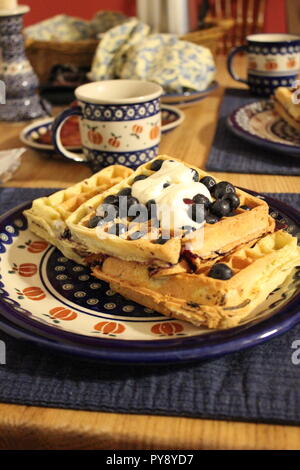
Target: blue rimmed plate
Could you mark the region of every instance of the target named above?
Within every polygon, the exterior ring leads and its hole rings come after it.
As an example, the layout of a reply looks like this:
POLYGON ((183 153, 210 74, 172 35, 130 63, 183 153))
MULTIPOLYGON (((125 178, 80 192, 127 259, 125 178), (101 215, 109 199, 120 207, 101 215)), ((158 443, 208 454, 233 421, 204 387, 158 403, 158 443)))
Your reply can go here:
MULTIPOLYGON (((56 350, 99 360, 119 362, 155 363, 179 362, 211 358, 256 345, 286 331, 300 321, 299 293, 300 279, 300 267, 293 272, 280 288, 276 289, 260 307, 245 321, 237 327, 228 330, 214 331, 195 327, 183 321, 167 318, 133 302, 127 300, 112 291, 107 284, 94 278, 90 274, 89 269, 66 259, 61 253, 30 232, 22 212, 31 203, 26 203, 2 216, 0 220, 0 247, 1 265, 0 288, 0 329, 15 337, 27 340, 56 350)), ((273 216, 289 231, 295 235, 300 233, 300 215, 291 208, 274 199, 266 198, 271 207, 273 216)))
POLYGON ((201 91, 195 91, 180 93, 167 94, 163 95, 161 99, 164 104, 177 106, 181 108, 190 106, 196 104, 208 96, 217 89, 219 85, 217 81, 213 81, 205 90, 201 91))
MULTIPOLYGON (((51 129, 54 119, 55 118, 49 117, 35 121, 24 128, 20 134, 20 138, 23 143, 32 148, 45 152, 50 153, 54 153, 54 148, 52 145, 39 142, 39 138, 44 134, 45 134, 51 129)), ((179 109, 174 106, 161 105, 162 117, 162 134, 167 133, 179 126, 183 121, 185 117, 184 113, 179 109)), ((81 149, 81 147, 72 147, 68 146, 66 149, 76 151, 81 149)))
MULTIPOLYGON (((53 117, 45 117, 47 118, 40 119, 33 122, 27 126, 21 131, 20 136, 20 140, 26 145, 30 147, 40 151, 54 153, 54 146, 47 144, 39 142, 40 137, 47 133, 51 129, 54 119, 53 117)), ((68 146, 67 149, 75 151, 80 149, 82 147, 76 146, 77 147, 72 146, 68 146)))
POLYGON ((269 100, 262 100, 241 106, 231 113, 227 119, 227 127, 237 136, 255 145, 291 156, 300 157, 300 133, 293 128, 278 115, 274 108, 273 102, 269 100))

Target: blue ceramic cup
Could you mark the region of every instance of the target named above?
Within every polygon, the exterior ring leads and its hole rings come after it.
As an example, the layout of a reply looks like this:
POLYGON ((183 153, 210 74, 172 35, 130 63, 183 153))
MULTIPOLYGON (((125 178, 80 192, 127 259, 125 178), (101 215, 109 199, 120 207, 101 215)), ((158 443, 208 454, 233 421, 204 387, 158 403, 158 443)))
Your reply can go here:
POLYGON ((153 158, 158 154, 161 132, 161 121, 160 100, 163 90, 159 85, 151 82, 136 80, 106 80, 83 85, 74 90, 78 103, 78 107, 68 109, 62 112, 55 120, 52 128, 53 136, 53 143, 57 152, 65 157, 74 161, 89 163, 94 171, 113 164, 121 164, 129 167, 135 168, 153 158), (80 131, 82 146, 82 153, 71 152, 63 146, 60 135, 61 129, 66 119, 75 115, 80 116, 80 131))
POLYGON ((253 34, 246 37, 246 44, 235 48, 230 53, 227 60, 227 67, 231 77, 235 80, 248 85, 252 94, 263 96, 271 96, 278 86, 291 87, 297 78, 300 68, 300 37, 295 35, 287 34, 253 34), (246 51, 248 58, 248 76, 246 80, 241 78, 233 71, 233 59, 236 54, 246 51))

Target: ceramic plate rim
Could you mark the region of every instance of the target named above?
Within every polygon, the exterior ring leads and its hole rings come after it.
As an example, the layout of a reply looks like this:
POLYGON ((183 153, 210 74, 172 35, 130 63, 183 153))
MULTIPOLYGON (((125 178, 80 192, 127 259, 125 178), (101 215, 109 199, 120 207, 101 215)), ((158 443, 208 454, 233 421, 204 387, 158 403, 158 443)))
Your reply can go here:
MULTIPOLYGON (((32 148, 39 150, 44 150, 50 152, 54 152, 54 148, 52 145, 48 144, 44 144, 31 140, 27 137, 28 133, 34 130, 34 128, 39 127, 43 125, 48 125, 52 122, 54 121, 54 117, 49 117, 51 116, 36 120, 25 127, 21 131, 19 136, 21 141, 26 145, 32 148)), ((67 149, 72 150, 78 150, 82 147, 74 146, 68 146, 67 149)))
MULTIPOLYGON (((29 340, 44 346, 50 347, 60 351, 111 362, 140 363, 157 363, 188 362, 198 360, 209 359, 254 346, 276 336, 285 332, 300 322, 299 292, 278 311, 270 317, 257 322, 251 322, 229 329, 197 336, 177 339, 166 339, 163 343, 153 340, 112 340, 104 338, 96 338, 95 347, 90 345, 93 341, 85 341, 85 344, 71 342, 73 338, 77 339, 81 337, 86 340, 87 336, 64 332, 64 336, 68 336, 67 341, 60 341, 60 330, 51 330, 53 334, 44 331, 36 321, 29 325, 24 317, 17 323, 6 317, 7 313, 11 318, 9 305, 0 301, 0 313, 4 314, 4 319, 0 317, 0 329, 9 330, 13 336, 29 340), (38 330, 37 335, 32 331, 38 330)), ((300 225, 300 213, 286 204, 268 196, 262 196, 274 207, 289 216, 296 224, 300 225)), ((27 201, 3 214, 0 218, 0 224, 8 218, 32 202, 27 201)), ((257 192, 246 190, 252 194, 260 196, 257 192)))
POLYGON ((219 84, 217 81, 213 81, 211 85, 201 92, 199 91, 186 92, 182 94, 178 93, 179 94, 167 94, 163 95, 161 99, 163 104, 172 105, 182 108, 188 107, 196 104, 204 99, 210 95, 215 89, 219 88, 219 84))
POLYGON ((162 125, 162 134, 166 133, 182 124, 182 123, 185 119, 185 113, 175 106, 163 104, 161 106, 161 111, 170 111, 177 115, 177 119, 175 121, 171 122, 168 124, 162 125))
POLYGON ((278 152, 283 151, 294 157, 300 157, 300 146, 291 145, 278 142, 278 143, 272 141, 266 138, 261 137, 258 135, 254 135, 249 132, 239 125, 236 120, 236 116, 242 109, 251 105, 256 105, 263 102, 272 103, 272 100, 262 100, 254 101, 250 103, 242 105, 237 108, 227 117, 226 122, 228 128, 232 132, 237 136, 254 144, 263 147, 261 146, 274 150, 278 152))
POLYGON ((194 91, 189 91, 181 93, 169 93, 171 94, 165 93, 167 94, 162 95, 162 99, 167 98, 179 98, 184 99, 186 98, 187 100, 192 99, 196 96, 196 97, 208 94, 209 93, 216 89, 219 85, 218 81, 214 80, 213 80, 208 87, 201 91, 196 90, 194 91))

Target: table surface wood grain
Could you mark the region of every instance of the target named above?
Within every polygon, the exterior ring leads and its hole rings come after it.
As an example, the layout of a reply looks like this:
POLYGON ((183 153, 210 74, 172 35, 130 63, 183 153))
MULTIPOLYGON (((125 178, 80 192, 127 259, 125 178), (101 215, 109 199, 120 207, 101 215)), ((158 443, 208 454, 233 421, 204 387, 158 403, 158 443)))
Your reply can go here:
MULTIPOLYGON (((55 409, 7 404, 0 404, 0 449, 167 449, 300 449, 300 427, 289 426, 171 417, 164 417, 55 409)), ((225 86, 240 86, 230 79, 226 71, 224 58, 218 58, 218 80, 221 86, 210 96, 196 105, 184 109, 186 117, 182 125, 172 132, 162 137, 160 152, 180 158, 199 167, 203 167, 211 146, 218 117, 218 112, 225 86)), ((86 166, 47 158, 35 151, 28 149, 24 155, 21 167, 6 185, 14 187, 66 187, 75 183, 90 175, 90 171, 86 166)), ((227 179, 236 185, 258 191, 275 192, 300 192, 300 177, 291 176, 217 173, 218 178, 227 179)), ((19 134, 25 123, 0 123, 0 150, 20 146, 19 134)), ((238 71, 245 72, 244 58, 238 58, 236 65, 238 71)))

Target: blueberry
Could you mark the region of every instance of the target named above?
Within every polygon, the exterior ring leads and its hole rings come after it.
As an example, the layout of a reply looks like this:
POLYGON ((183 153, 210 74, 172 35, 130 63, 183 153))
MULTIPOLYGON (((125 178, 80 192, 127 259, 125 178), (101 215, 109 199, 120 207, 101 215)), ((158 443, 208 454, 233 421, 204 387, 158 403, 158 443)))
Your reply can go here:
POLYGON ((211 205, 210 210, 213 214, 220 218, 227 215, 231 210, 229 202, 225 200, 221 199, 219 200, 217 200, 211 205))
POLYGON ((199 182, 199 176, 198 172, 194 169, 191 169, 191 170, 193 174, 193 181, 198 182, 199 182))
POLYGON ((170 183, 164 183, 163 188, 166 188, 170 186, 170 183))
POLYGON ((197 204, 193 204, 189 206, 188 213, 189 217, 193 220, 198 223, 202 223, 204 219, 203 207, 197 204))
POLYGON ((214 224, 218 222, 219 220, 219 218, 214 214, 208 213, 205 215, 205 219, 206 223, 210 224, 214 224))
POLYGON ((221 198, 227 194, 231 193, 235 193, 236 191, 234 187, 231 183, 224 181, 217 183, 213 188, 212 194, 216 199, 220 199, 221 198))
MULTIPOLYGON (((71 238, 71 232, 67 227, 62 234, 61 237, 61 239, 66 240, 72 239, 71 238)), ((92 228, 91 226, 90 228, 92 228)))
POLYGON ((209 176, 205 176, 199 181, 203 184, 211 191, 211 190, 216 184, 216 182, 213 177, 209 176))
POLYGON ((94 228, 102 223, 103 223, 103 217, 98 216, 94 216, 89 220, 88 227, 90 228, 94 228))
POLYGON ((222 280, 227 280, 229 279, 233 276, 233 272, 229 266, 223 263, 217 263, 213 265, 208 274, 208 278, 209 277, 222 280))
POLYGON ((157 208, 156 203, 154 199, 151 199, 146 203, 146 207, 148 212, 148 217, 149 219, 158 217, 157 216, 157 208))
POLYGON ((154 199, 150 199, 146 204, 146 206, 150 208, 151 206, 152 205, 156 205, 156 201, 154 199))
POLYGON ((221 198, 224 200, 228 201, 230 205, 232 211, 238 208, 240 204, 240 200, 238 196, 234 193, 227 193, 221 198))
POLYGON ((132 192, 132 189, 129 187, 123 189, 117 194, 120 198, 120 196, 131 196, 132 192))
POLYGON ((133 233, 128 237, 132 240, 137 240, 141 238, 145 235, 145 232, 143 232, 137 231, 133 233))
POLYGON ((136 176, 133 180, 133 184, 134 183, 138 181, 143 180, 148 178, 148 176, 144 175, 140 175, 136 176))
POLYGON ((139 204, 139 202, 137 198, 130 196, 132 197, 128 197, 127 200, 127 204, 128 208, 135 204, 139 204))
POLYGON ((210 206, 210 202, 208 198, 205 196, 201 194, 198 194, 194 196, 193 201, 197 204, 203 204, 205 208, 208 208, 210 206))
POLYGON ((166 243, 169 239, 167 238, 163 238, 165 237, 161 236, 156 240, 154 242, 155 244, 159 244, 162 245, 166 243))
MULTIPOLYGON (((138 199, 131 196, 127 197, 125 196, 121 196, 119 199, 119 209, 120 207, 119 217, 123 218, 128 216, 128 212, 131 207, 135 206, 140 206, 138 199)), ((133 209, 130 216, 136 217, 133 212, 133 209)), ((138 211, 138 207, 137 208, 138 211)))
POLYGON ((127 226, 123 224, 119 223, 115 224, 114 224, 109 228, 108 232, 109 234, 113 234, 119 236, 122 234, 126 233, 127 229, 127 226))
POLYGON ((119 201, 118 196, 114 195, 110 195, 106 197, 103 202, 105 204, 110 204, 118 206, 119 201))
POLYGON ((152 162, 154 163, 152 163, 150 168, 152 171, 156 171, 160 170, 161 167, 165 160, 159 159, 156 160, 152 162))
POLYGON ((246 211, 250 211, 252 209, 248 206, 246 205, 242 205, 241 204, 240 209, 242 209, 246 211))
POLYGON ((139 204, 139 203, 138 199, 132 196, 126 197, 128 196, 120 196, 119 201, 120 206, 124 207, 124 206, 128 208, 135 204, 139 204))
POLYGON ((118 207, 114 206, 116 205, 109 204, 109 206, 113 206, 108 209, 110 210, 106 210, 103 208, 101 208, 101 211, 98 211, 101 213, 101 217, 105 218, 105 222, 108 222, 112 220, 117 217, 118 217, 119 211, 118 207))
POLYGON ((144 204, 135 204, 130 207, 129 216, 131 219, 136 221, 137 222, 141 223, 145 222, 149 220, 149 214, 144 204))

